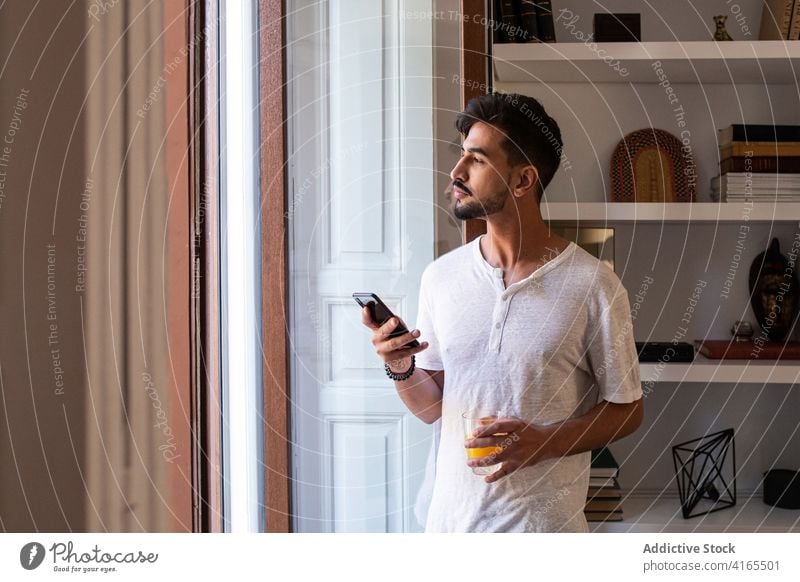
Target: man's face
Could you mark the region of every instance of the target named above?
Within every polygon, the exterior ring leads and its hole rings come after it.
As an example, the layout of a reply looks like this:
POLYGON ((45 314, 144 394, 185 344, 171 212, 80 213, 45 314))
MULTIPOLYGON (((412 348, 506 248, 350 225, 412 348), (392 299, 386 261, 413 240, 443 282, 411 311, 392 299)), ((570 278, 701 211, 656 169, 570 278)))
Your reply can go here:
POLYGON ((509 185, 510 173, 506 156, 500 145, 505 138, 499 130, 483 122, 476 122, 470 129, 469 133, 462 146, 461 157, 459 161, 450 173, 451 183, 446 193, 452 197, 452 210, 455 217, 464 220, 485 217, 503 210, 510 193, 509 185))

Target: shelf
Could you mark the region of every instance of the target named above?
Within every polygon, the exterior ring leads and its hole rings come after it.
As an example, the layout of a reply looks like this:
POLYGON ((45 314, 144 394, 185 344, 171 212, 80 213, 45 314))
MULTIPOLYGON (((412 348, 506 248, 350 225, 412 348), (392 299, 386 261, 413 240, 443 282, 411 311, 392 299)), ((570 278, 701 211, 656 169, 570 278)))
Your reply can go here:
POLYGON ((699 533, 768 532, 777 533, 800 532, 800 510, 790 510, 773 507, 763 503, 760 493, 747 496, 739 494, 737 505, 702 516, 687 519, 683 518, 680 509, 680 502, 677 496, 628 496, 622 502, 624 521, 603 523, 592 522, 588 524, 590 531, 602 532, 675 533, 695 532, 699 533))
POLYGON ((640 375, 642 382, 708 383, 751 383, 794 384, 800 380, 800 361, 785 360, 781 361, 765 360, 712 360, 696 354, 694 363, 640 363, 640 375))
POLYGON ((541 209, 544 220, 575 222, 591 224, 615 222, 664 222, 668 223, 705 222, 800 222, 800 203, 774 203, 766 202, 752 203, 730 202, 725 203, 709 202, 681 203, 629 203, 611 202, 607 203, 565 202, 543 202, 541 209))
POLYGON ((670 83, 716 83, 795 84, 800 76, 800 41, 736 41, 720 42, 712 41, 596 43, 591 45, 579 42, 563 43, 497 44, 493 46, 493 66, 497 80, 503 82, 566 82, 657 83, 662 82, 652 64, 659 60, 670 83))

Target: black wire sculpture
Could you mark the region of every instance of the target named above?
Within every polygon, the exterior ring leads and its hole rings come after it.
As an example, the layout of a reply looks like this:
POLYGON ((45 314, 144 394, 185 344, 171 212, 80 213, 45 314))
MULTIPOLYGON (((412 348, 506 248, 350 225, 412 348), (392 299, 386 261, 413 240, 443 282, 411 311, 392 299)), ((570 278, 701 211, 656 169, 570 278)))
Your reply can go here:
POLYGON ((736 502, 736 489, 735 478, 736 472, 734 434, 734 430, 730 428, 679 444, 672 447, 675 470, 683 517, 687 519, 710 513, 734 506, 736 502), (699 510, 698 506, 703 499, 709 500, 699 510), (732 470, 727 471, 729 464, 732 470), (728 475, 730 480, 725 480, 728 475))

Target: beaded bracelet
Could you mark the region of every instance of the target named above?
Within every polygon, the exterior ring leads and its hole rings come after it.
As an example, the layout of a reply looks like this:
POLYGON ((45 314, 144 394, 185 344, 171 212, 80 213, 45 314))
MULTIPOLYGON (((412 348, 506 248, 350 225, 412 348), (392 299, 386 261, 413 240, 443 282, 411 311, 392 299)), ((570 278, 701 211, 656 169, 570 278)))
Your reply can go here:
POLYGON ((388 377, 395 381, 402 381, 406 380, 412 376, 415 370, 415 357, 413 354, 411 357, 411 364, 410 368, 406 371, 402 373, 398 374, 392 371, 387 361, 384 365, 384 367, 388 377))

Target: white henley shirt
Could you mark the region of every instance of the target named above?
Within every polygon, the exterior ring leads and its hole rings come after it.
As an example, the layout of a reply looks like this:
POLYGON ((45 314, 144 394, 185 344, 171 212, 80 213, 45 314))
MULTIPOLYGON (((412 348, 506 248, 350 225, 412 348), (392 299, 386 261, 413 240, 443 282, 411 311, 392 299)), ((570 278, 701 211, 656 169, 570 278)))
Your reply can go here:
POLYGON ((571 241, 568 247, 524 279, 505 288, 502 269, 493 268, 484 258, 477 239, 448 253, 427 266, 421 280, 417 327, 430 346, 415 356, 418 368, 445 371, 442 407, 441 432, 432 497, 425 528, 427 532, 588 532, 583 512, 588 487, 589 451, 520 469, 490 485, 467 466, 461 412, 498 413, 545 425, 582 415, 602 400, 629 404, 642 396, 627 293, 613 270, 571 241))

